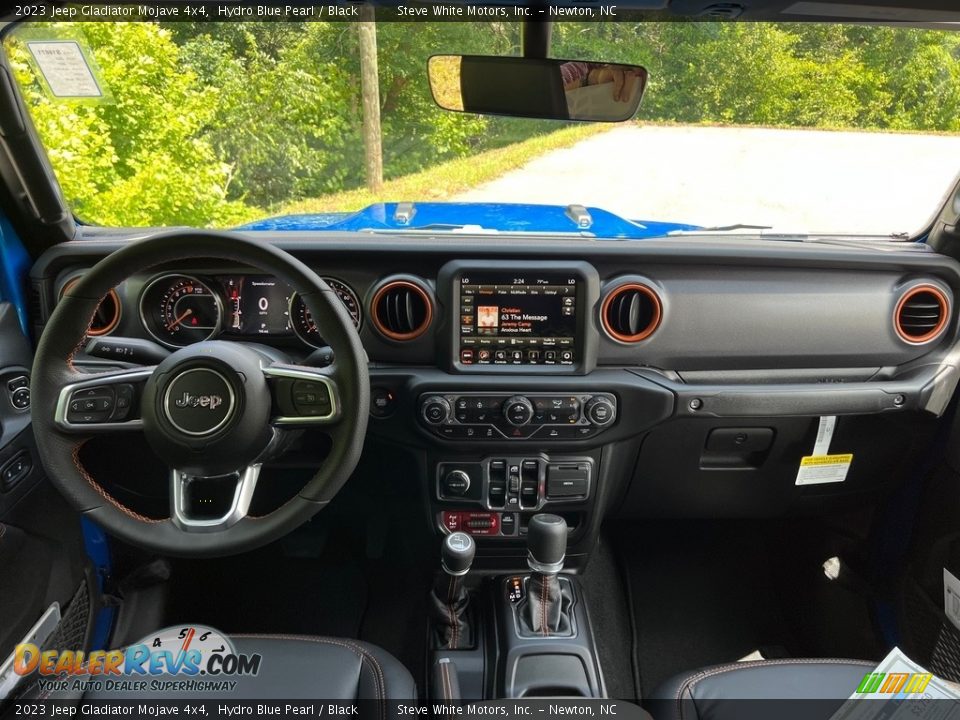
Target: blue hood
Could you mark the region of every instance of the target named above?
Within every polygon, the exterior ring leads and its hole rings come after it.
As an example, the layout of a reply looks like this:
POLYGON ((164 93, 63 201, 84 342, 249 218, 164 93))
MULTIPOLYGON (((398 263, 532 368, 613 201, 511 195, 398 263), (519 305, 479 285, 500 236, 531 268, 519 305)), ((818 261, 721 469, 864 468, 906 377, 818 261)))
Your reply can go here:
POLYGON ((355 213, 325 213, 288 215, 264 219, 241 226, 239 230, 272 231, 409 231, 413 230, 445 232, 468 226, 479 226, 482 230, 515 233, 569 234, 590 237, 636 240, 663 236, 675 231, 692 231, 702 229, 689 224, 627 220, 605 210, 593 207, 586 208, 590 218, 590 226, 581 228, 564 206, 502 203, 406 203, 414 212, 406 223, 396 216, 398 203, 375 203, 355 213))

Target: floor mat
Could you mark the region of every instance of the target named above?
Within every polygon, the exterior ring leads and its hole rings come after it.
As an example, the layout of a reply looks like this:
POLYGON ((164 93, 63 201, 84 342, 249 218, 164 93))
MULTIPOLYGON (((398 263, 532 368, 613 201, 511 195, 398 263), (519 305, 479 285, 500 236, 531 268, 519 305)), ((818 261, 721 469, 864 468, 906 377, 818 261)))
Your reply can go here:
POLYGON ((168 624, 191 622, 207 624, 225 632, 250 633, 285 633, 359 637, 368 596, 368 588, 361 563, 340 543, 333 543, 318 557, 290 556, 282 550, 282 542, 247 554, 217 560, 214 570, 209 561, 175 560, 171 581, 174 585, 167 617, 168 624))
POLYGON ((438 563, 439 541, 424 523, 410 521, 421 516, 423 501, 414 482, 399 482, 416 476, 392 453, 385 451, 371 454, 364 482, 350 482, 324 512, 277 542, 251 553, 213 560, 173 560, 168 623, 201 622, 227 632, 297 633, 359 639, 378 645, 401 661, 410 671, 419 685, 423 686, 426 649, 427 594, 438 563))
POLYGON ((631 614, 622 575, 616 558, 607 539, 603 536, 594 549, 587 567, 580 579, 590 614, 590 620, 608 697, 623 700, 635 700, 636 693, 632 658, 631 614))
POLYGON ((671 522, 645 522, 639 527, 619 527, 614 540, 628 578, 637 635, 636 653, 643 696, 647 696, 655 686, 672 675, 717 663, 734 661, 761 647, 789 647, 793 644, 771 581, 774 569, 766 537, 747 523, 671 522))

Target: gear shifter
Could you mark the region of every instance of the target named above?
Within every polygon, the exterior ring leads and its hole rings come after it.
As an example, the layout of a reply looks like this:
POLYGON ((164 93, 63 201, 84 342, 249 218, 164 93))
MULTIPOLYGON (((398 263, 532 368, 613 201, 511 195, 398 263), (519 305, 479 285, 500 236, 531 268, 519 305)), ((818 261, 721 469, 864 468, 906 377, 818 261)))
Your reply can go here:
POLYGON ((526 635, 567 635, 571 633, 570 608, 572 600, 568 592, 563 592, 558 575, 564 567, 568 529, 563 517, 551 514, 536 514, 529 522, 527 536, 528 555, 527 561, 532 574, 528 582, 525 600, 519 608, 521 632, 526 635))
POLYGON ((443 572, 437 579, 431 592, 430 601, 430 611, 437 634, 439 646, 448 649, 458 649, 472 644, 472 635, 468 615, 469 596, 463 581, 470 570, 475 556, 476 547, 472 537, 465 532, 455 532, 445 537, 441 549, 441 565, 443 572))

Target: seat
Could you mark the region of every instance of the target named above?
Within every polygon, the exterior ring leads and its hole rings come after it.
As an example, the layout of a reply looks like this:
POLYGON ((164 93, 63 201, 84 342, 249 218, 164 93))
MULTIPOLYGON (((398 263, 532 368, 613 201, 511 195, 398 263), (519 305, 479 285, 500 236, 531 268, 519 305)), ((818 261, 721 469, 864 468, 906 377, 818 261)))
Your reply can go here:
POLYGON ((865 674, 874 670, 877 663, 844 659, 780 659, 733 663, 709 667, 676 676, 658 686, 647 700, 646 705, 656 720, 742 720, 746 718, 822 718, 826 720, 856 691, 865 674))
MULTIPOLYGON (((115 677, 117 681, 145 681, 146 689, 123 688, 87 689, 82 695, 83 701, 103 699, 118 700, 162 699, 167 700, 207 698, 258 699, 321 699, 347 701, 362 700, 415 700, 417 696, 415 682, 404 666, 387 652, 371 644, 349 639, 307 636, 267 635, 230 635, 237 654, 260 654, 262 659, 257 675, 124 675, 115 677), (189 682, 236 681, 236 686, 229 689, 198 692, 189 682), (170 681, 177 684, 157 689, 159 684, 170 681)), ((56 693, 50 698, 61 699, 61 695, 56 693)))

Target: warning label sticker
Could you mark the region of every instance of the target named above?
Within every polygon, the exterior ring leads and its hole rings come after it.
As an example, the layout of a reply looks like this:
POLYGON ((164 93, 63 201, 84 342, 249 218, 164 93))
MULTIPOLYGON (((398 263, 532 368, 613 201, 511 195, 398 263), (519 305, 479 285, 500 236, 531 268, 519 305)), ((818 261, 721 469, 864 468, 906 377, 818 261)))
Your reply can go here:
POLYGON ((836 455, 815 455, 803 457, 801 461, 795 485, 809 485, 844 482, 853 459, 853 454, 838 454, 836 455))

